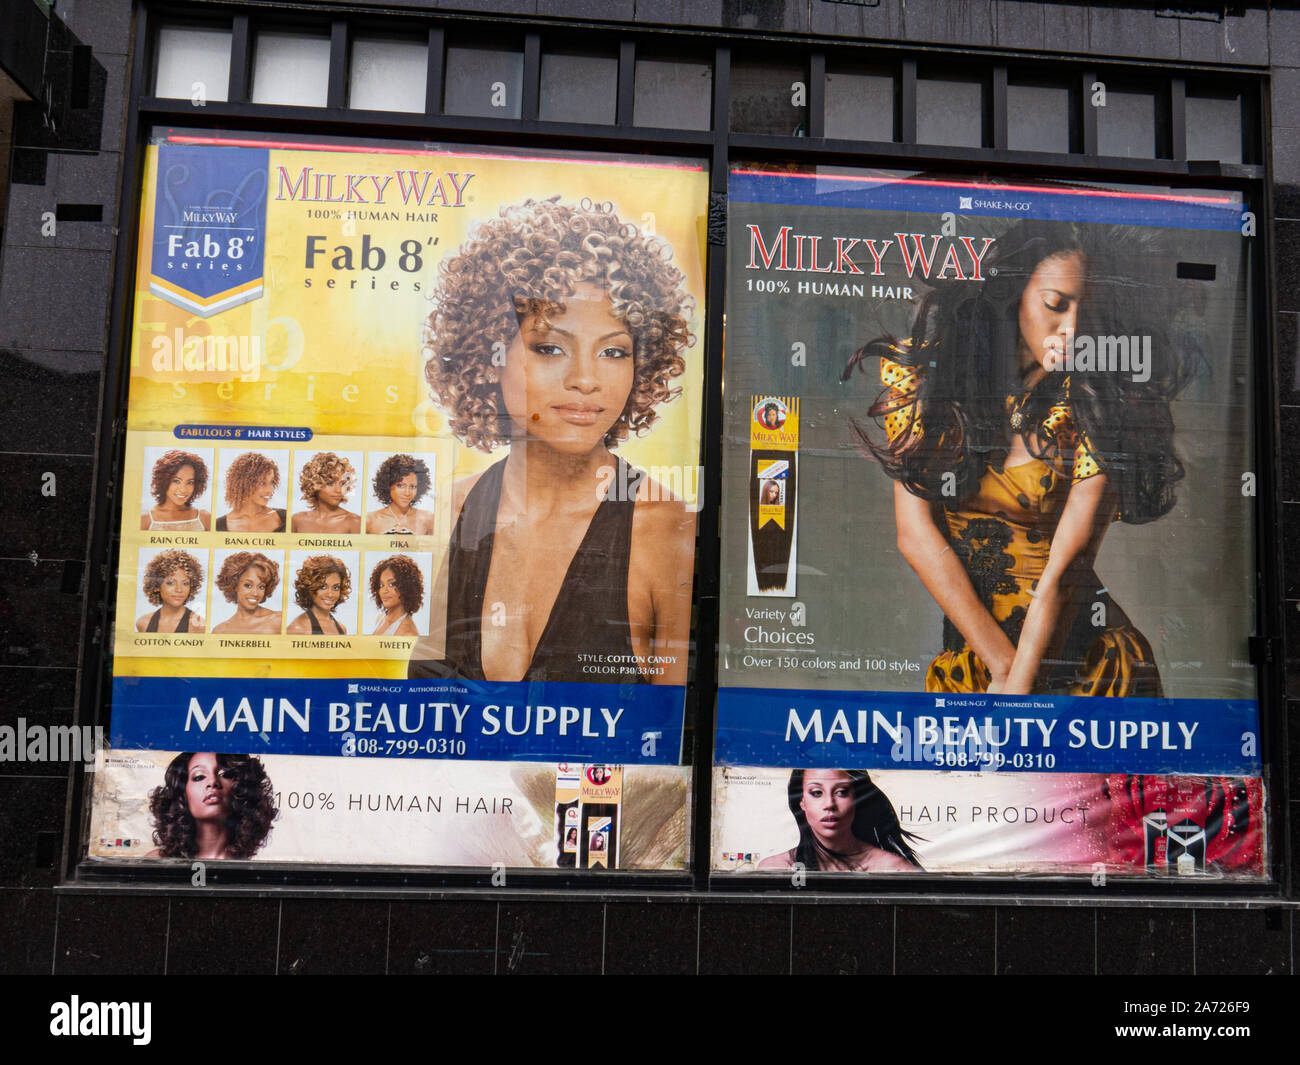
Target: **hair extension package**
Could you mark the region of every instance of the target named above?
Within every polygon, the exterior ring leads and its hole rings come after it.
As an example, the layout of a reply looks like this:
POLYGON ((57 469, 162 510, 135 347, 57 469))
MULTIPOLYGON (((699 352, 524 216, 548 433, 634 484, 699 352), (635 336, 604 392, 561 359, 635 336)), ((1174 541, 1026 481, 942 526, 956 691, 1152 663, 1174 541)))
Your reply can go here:
POLYGON ((797 529, 797 453, 799 441, 799 399, 787 396, 755 396, 751 405, 749 491, 750 537, 748 569, 748 591, 750 595, 792 597, 796 594, 795 581, 797 529))
POLYGON ((579 766, 563 764, 556 768, 556 796, 557 868, 618 868, 620 818, 623 789, 623 770, 621 766, 593 765, 579 766))

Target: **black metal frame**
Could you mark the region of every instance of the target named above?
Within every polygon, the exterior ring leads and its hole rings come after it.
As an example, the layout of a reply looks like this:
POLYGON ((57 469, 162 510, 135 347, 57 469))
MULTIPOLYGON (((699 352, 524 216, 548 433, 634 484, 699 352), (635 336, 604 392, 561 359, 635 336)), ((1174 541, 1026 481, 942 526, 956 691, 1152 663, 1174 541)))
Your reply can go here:
MULTIPOLYGON (((635 60, 641 44, 656 57, 674 51, 694 60, 702 51, 699 33, 546 20, 319 9, 305 2, 216 5, 140 0, 131 69, 105 394, 100 428, 78 723, 97 724, 106 712, 112 656, 106 651, 121 503, 116 494, 124 444, 127 374, 144 148, 151 127, 168 125, 380 138, 401 138, 693 156, 710 166, 702 452, 705 495, 698 526, 693 679, 687 690, 687 729, 693 740, 692 868, 685 874, 511 872, 511 882, 535 894, 555 890, 611 897, 654 891, 655 897, 809 899, 954 897, 991 901, 1032 896, 1044 902, 1103 904, 1141 899, 1260 905, 1284 900, 1296 890, 1288 880, 1284 708, 1280 646, 1282 629, 1279 454, 1271 254, 1267 239, 1272 188, 1261 160, 1269 100, 1258 72, 1229 69, 1243 96, 1243 164, 1187 163, 1182 122, 1185 78, 1198 69, 1223 77, 1224 68, 1152 63, 1144 68, 1149 90, 1158 93, 1168 131, 1164 159, 1099 158, 1091 84, 1109 77, 1132 80, 1132 67, 977 49, 961 51, 963 65, 984 69, 987 148, 961 149, 915 144, 917 63, 953 55, 953 50, 877 43, 867 45, 768 35, 709 33, 713 65, 712 123, 709 131, 649 129, 633 126, 635 60), (1211 896, 1205 882, 1114 880, 1104 899, 1081 881, 990 875, 855 881, 812 875, 802 892, 769 877, 712 877, 710 868, 713 702, 716 690, 722 413, 722 340, 727 182, 732 157, 904 168, 940 166, 953 173, 1067 178, 1242 191, 1258 214, 1258 238, 1252 245, 1258 456, 1258 631, 1264 635, 1259 691, 1266 768, 1272 884, 1230 886, 1227 896, 1211 896), (778 46, 798 49, 809 75, 806 138, 729 132, 731 51, 778 46), (524 85, 520 119, 458 117, 442 113, 447 41, 504 27, 523 42, 524 85), (564 32, 567 53, 593 40, 615 48, 619 59, 615 123, 609 126, 539 121, 540 60, 544 43, 564 32), (328 27, 331 51, 327 106, 316 108, 250 104, 254 30, 257 25, 328 27), (353 30, 428 37, 425 113, 351 111, 346 107, 349 51, 353 30), (224 24, 232 28, 229 101, 186 110, 187 102, 152 96, 157 24, 224 24), (824 138, 824 86, 828 60, 892 66, 896 76, 894 140, 872 143, 824 138), (1071 153, 1012 152, 1007 147, 1007 79, 1023 70, 1029 81, 1048 58, 1071 86, 1071 153)), ((344 890, 354 893, 501 896, 488 871, 232 863, 208 868, 209 886, 234 892, 344 890)), ((83 861, 91 778, 74 766, 63 854, 64 890, 168 890, 188 884, 188 868, 83 861)))

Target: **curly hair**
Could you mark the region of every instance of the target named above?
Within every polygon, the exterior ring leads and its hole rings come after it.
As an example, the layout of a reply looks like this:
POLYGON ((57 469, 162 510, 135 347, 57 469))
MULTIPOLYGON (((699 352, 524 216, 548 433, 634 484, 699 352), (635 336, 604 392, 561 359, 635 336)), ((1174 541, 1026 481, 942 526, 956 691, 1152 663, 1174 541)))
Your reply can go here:
POLYGON ((524 317, 560 315, 578 283, 592 283, 604 288, 616 317, 625 323, 633 339, 634 381, 623 412, 603 439, 607 447, 650 430, 657 417, 654 407, 682 393, 669 382, 686 371, 682 351, 694 342, 688 323, 695 302, 685 289, 685 275, 671 264, 672 249, 664 240, 643 235, 634 225, 620 221, 612 204, 563 205, 557 198, 502 207, 500 217, 480 223, 454 256, 441 262, 432 310, 425 325, 426 377, 434 396, 450 416, 451 431, 466 445, 488 453, 510 439, 504 402, 492 361, 494 352, 510 346, 524 317))
POLYGON ((190 602, 201 589, 203 581, 203 572, 199 560, 186 551, 178 549, 169 549, 159 553, 146 565, 142 585, 143 592, 150 603, 156 606, 161 606, 161 586, 171 573, 178 569, 183 571, 190 581, 190 594, 185 602, 190 602))
POLYGON ((402 606, 408 614, 417 612, 423 603, 424 593, 423 578, 416 563, 406 555, 393 555, 383 560, 373 568, 370 581, 370 590, 374 603, 382 609, 383 605, 379 595, 379 587, 381 575, 385 570, 392 570, 395 578, 402 606))
POLYGON ((313 605, 312 597, 323 585, 329 574, 337 574, 341 581, 340 594, 336 606, 342 605, 349 597, 352 590, 349 571, 343 562, 337 558, 327 555, 313 555, 306 559, 295 577, 295 601, 305 611, 309 611, 313 605))
POLYGON ((318 490, 326 485, 341 479, 345 498, 355 484, 355 471, 350 461, 331 452, 322 452, 317 454, 302 467, 299 478, 299 485, 302 498, 312 506, 316 506, 318 490))
POLYGON ((201 497, 207 486, 208 476, 207 465, 201 457, 195 454, 177 449, 173 449, 166 452, 155 462, 152 473, 151 492, 157 504, 162 505, 166 500, 168 488, 173 477, 186 464, 194 469, 194 489, 188 501, 191 504, 201 497))
POLYGON ((237 507, 246 499, 267 475, 271 475, 273 485, 278 487, 280 480, 280 473, 276 464, 265 456, 256 452, 247 452, 238 456, 231 464, 226 473, 225 500, 232 508, 237 507))
POLYGON ((251 568, 257 568, 262 573, 265 584, 265 592, 263 601, 271 597, 279 581, 279 567, 277 563, 261 553, 253 553, 243 551, 230 555, 224 562, 216 578, 216 584, 229 602, 235 602, 238 582, 244 572, 251 568))
POLYGON ((431 485, 431 477, 429 469, 423 460, 408 454, 395 454, 386 459, 379 467, 374 477, 372 486, 376 497, 382 505, 387 506, 391 503, 391 488, 411 473, 417 474, 416 492, 412 502, 414 506, 426 494, 431 485))
MULTIPOLYGON (((218 771, 227 770, 234 776, 230 815, 226 821, 230 858, 249 859, 265 844, 278 813, 275 803, 273 785, 257 756, 217 753, 216 758, 218 771)), ((184 752, 177 755, 167 767, 163 784, 152 790, 149 796, 150 812, 155 826, 153 840, 164 858, 192 858, 197 852, 197 830, 195 821, 189 810, 186 795, 190 762, 197 752, 184 752)))

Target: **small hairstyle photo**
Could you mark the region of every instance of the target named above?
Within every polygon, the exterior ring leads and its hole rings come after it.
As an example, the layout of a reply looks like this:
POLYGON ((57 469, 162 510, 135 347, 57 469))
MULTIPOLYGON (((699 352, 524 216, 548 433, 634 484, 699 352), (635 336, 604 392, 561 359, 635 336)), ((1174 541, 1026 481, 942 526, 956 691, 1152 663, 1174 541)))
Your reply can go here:
POLYGON ((432 552, 418 552, 386 554, 378 552, 367 552, 365 557, 366 577, 366 592, 364 633, 375 636, 422 635, 428 633, 427 612, 427 592, 432 586, 432 552))
POLYGON ((288 611, 287 634, 297 636, 342 636, 357 634, 361 591, 359 584, 359 551, 338 551, 324 552, 304 549, 290 552, 290 571, 292 576, 291 605, 288 611))
POLYGON ((214 589, 212 597, 213 633, 278 635, 282 629, 283 611, 282 571, 284 559, 283 553, 225 549, 214 552, 214 589))
POLYGON ((365 530, 367 534, 416 535, 425 536, 434 534, 435 517, 433 509, 436 457, 433 453, 371 452, 367 455, 368 471, 365 530))
POLYGON ((285 532, 286 524, 289 454, 287 450, 242 450, 224 447, 219 455, 220 471, 218 515, 214 528, 219 532, 285 532))
POLYGON ((140 549, 138 556, 138 575, 134 628, 137 633, 203 633, 205 629, 206 570, 209 554, 208 550, 164 548, 140 549))
POLYGON ((292 532, 352 534, 361 532, 360 510, 362 503, 358 482, 360 471, 364 469, 364 455, 358 451, 332 451, 294 450, 295 494, 290 527, 292 532))
POLYGON ((272 783, 258 756, 207 752, 182 752, 173 759, 165 771, 163 783, 149 793, 149 809, 156 848, 145 857, 196 859, 252 859, 266 844, 278 814, 272 783))
POLYGON ((191 532, 208 531, 211 526, 212 497, 209 492, 211 473, 214 463, 214 449, 210 447, 178 448, 151 446, 143 449, 142 462, 141 530, 159 532, 191 532))

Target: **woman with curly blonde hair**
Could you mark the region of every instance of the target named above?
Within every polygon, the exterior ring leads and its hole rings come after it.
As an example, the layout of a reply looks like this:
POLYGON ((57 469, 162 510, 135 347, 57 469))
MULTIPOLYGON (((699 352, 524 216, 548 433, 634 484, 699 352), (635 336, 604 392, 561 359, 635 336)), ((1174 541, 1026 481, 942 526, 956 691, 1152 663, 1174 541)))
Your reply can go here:
POLYGON ((334 618, 333 611, 347 601, 351 592, 350 576, 347 567, 340 559, 327 555, 314 555, 306 559, 295 577, 295 600, 304 612, 288 624, 286 632, 291 635, 346 635, 346 627, 334 618))
POLYGON ((255 452, 245 452, 232 461, 225 475, 225 499, 231 509, 216 520, 216 532, 285 532, 285 509, 271 508, 269 504, 280 481, 280 472, 276 463, 265 455, 255 452))
POLYGON ((150 488, 155 505, 141 513, 141 531, 151 530, 161 532, 206 531, 210 528, 211 516, 209 511, 199 509, 194 504, 206 490, 208 475, 207 465, 199 455, 173 448, 164 453, 155 463, 152 471, 150 488))
POLYGON ((202 564, 191 554, 181 549, 169 549, 156 554, 145 567, 142 584, 142 589, 148 601, 158 607, 154 612, 140 616, 135 625, 136 632, 165 633, 202 633, 206 630, 203 618, 187 606, 201 590, 203 582, 202 564))
POLYGON ((499 217, 480 223, 455 255, 442 262, 425 333, 427 382, 461 442, 487 453, 508 445, 508 457, 453 488, 453 536, 446 563, 446 610, 434 603, 431 636, 416 646, 410 676, 451 676, 469 679, 684 683, 693 559, 694 518, 681 501, 613 454, 622 440, 649 432, 658 418, 657 407, 679 395, 694 305, 668 244, 621 220, 610 204, 565 204, 554 199, 504 207, 499 217), (580 662, 607 662, 598 676, 580 662))
POLYGON ((301 498, 308 508, 292 515, 291 530, 298 533, 330 533, 355 534, 361 531, 360 516, 341 507, 355 483, 355 469, 349 460, 332 452, 318 453, 301 468, 299 479, 301 498))
POLYGON ((279 582, 279 565, 263 554, 240 551, 227 557, 214 581, 228 602, 236 605, 234 616, 213 627, 213 634, 279 634, 283 620, 283 613, 264 607, 263 603, 272 596, 279 582))
POLYGON ((416 562, 406 555, 394 555, 383 560, 373 568, 369 587, 373 600, 382 612, 373 636, 420 635, 412 616, 420 609, 424 600, 424 581, 416 562))

